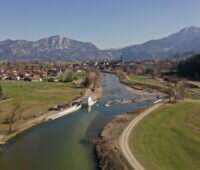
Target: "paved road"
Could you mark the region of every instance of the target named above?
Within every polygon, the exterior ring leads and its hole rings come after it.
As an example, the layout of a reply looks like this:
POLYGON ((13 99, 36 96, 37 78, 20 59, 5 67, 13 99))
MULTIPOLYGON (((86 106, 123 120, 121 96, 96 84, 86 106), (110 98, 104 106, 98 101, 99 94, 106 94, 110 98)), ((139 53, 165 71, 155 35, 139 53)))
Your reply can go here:
POLYGON ((122 133, 122 134, 119 140, 119 147, 122 153, 131 166, 134 170, 144 170, 144 168, 136 158, 133 154, 129 147, 129 137, 132 130, 137 124, 138 122, 154 110, 162 105, 162 102, 151 107, 137 116, 136 118, 132 120, 122 133))

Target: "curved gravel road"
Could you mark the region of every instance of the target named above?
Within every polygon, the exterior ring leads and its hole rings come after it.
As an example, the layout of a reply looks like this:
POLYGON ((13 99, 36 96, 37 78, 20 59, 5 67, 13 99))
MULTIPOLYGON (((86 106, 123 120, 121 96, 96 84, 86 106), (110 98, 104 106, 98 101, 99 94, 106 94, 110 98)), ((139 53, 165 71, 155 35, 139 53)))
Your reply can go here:
POLYGON ((133 154, 129 147, 129 137, 132 130, 137 124, 139 121, 156 109, 162 105, 162 103, 158 103, 141 113, 134 119, 132 120, 124 130, 121 135, 119 141, 119 147, 122 153, 131 166, 134 170, 143 170, 145 169, 136 158, 133 154))

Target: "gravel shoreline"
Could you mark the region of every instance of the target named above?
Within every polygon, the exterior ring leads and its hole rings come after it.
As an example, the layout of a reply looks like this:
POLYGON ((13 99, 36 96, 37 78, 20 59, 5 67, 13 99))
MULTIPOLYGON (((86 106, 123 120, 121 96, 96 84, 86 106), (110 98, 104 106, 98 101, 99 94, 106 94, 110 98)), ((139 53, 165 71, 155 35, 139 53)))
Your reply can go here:
POLYGON ((123 157, 120 152, 118 142, 120 136, 123 130, 126 126, 137 114, 122 114, 124 115, 119 115, 114 117, 111 121, 107 123, 105 127, 103 129, 100 135, 100 139, 96 142, 95 147, 96 154, 97 154, 99 169, 106 170, 114 169, 117 170, 128 170, 130 169, 128 165, 124 160, 123 157))

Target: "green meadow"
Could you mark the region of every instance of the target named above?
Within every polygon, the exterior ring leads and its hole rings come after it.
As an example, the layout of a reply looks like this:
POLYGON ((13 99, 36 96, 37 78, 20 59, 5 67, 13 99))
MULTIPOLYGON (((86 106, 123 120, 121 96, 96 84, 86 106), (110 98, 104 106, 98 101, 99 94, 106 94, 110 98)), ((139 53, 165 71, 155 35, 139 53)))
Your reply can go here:
POLYGON ((140 83, 150 85, 157 85, 158 83, 156 80, 150 77, 143 75, 131 74, 128 76, 130 80, 140 83))
POLYGON ((33 82, 17 81, 13 81, 9 80, 7 81, 1 81, 4 96, 7 96, 9 100, 5 101, 0 101, 0 132, 3 132, 7 130, 8 126, 8 124, 3 124, 2 122, 9 116, 12 109, 12 105, 13 101, 18 101, 20 104, 20 113, 22 117, 25 121, 21 121, 17 123, 23 124, 26 121, 39 116, 43 114, 48 112, 48 108, 58 104, 61 104, 66 103, 79 96, 84 93, 85 90, 82 88, 77 88, 71 83, 61 83, 39 82, 33 82))
POLYGON ((178 103, 176 104, 165 104, 156 110, 146 117, 140 122, 132 132, 129 143, 132 150, 135 155, 139 161, 143 164, 146 169, 155 170, 200 170, 200 103, 178 103))

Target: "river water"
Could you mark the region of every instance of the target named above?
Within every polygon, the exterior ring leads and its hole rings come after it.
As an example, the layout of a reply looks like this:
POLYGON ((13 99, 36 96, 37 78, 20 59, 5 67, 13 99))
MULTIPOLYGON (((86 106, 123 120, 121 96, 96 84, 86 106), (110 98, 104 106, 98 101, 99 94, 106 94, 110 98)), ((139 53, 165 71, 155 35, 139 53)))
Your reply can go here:
POLYGON ((140 107, 148 103, 140 103, 118 104, 112 105, 108 107, 103 106, 111 99, 133 98, 126 86, 120 83, 117 76, 109 74, 104 74, 102 84, 103 90, 103 94, 99 101, 97 106, 93 106, 89 113, 87 109, 78 111, 74 113, 53 121, 43 123, 32 128, 19 135, 7 145, 5 151, 0 156, 0 170, 92 170, 97 168, 97 166, 93 150, 93 145, 88 142, 94 139, 109 120, 118 114, 130 111, 139 106, 140 107))

